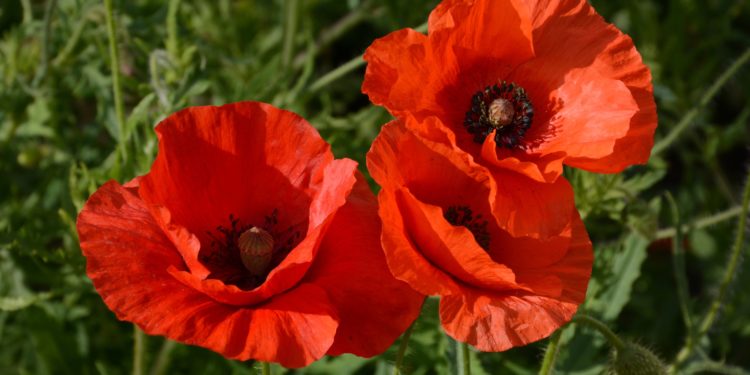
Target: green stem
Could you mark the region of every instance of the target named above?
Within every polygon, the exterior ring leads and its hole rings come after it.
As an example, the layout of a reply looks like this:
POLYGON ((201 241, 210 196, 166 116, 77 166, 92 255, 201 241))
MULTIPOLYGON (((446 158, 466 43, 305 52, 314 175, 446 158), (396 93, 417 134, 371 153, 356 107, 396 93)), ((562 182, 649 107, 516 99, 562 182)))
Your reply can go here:
POLYGON ((82 17, 80 17, 71 36, 68 40, 63 48, 54 59, 51 64, 55 67, 58 68, 67 61, 74 49, 77 45, 80 40, 83 31, 85 27, 89 20, 89 16, 94 8, 91 8, 86 11, 82 17))
POLYGON ((470 352, 468 344, 464 343, 460 343, 460 350, 458 353, 459 373, 461 375, 471 375, 470 352))
POLYGON ((736 235, 731 255, 728 262, 718 293, 700 327, 699 334, 701 336, 708 332, 714 322, 723 303, 740 261, 744 247, 746 228, 750 203, 750 173, 748 173, 744 188, 743 198, 736 235))
POLYGON ((109 42, 110 63, 112 74, 113 96, 115 107, 118 136, 118 147, 120 150, 121 163, 123 164, 127 158, 127 154, 125 144, 125 122, 124 107, 122 95, 122 90, 120 80, 120 73, 119 54, 117 45, 116 32, 112 0, 104 0, 105 7, 106 23, 109 42))
POLYGON ((169 365, 171 358, 171 353, 177 346, 176 342, 168 339, 165 339, 154 363, 154 364, 149 373, 151 375, 161 375, 165 373, 169 365))
POLYGON ((266 362, 261 362, 261 374, 264 375, 271 375, 270 363, 266 362))
POLYGON ((603 323, 596 319, 592 317, 585 315, 576 315, 571 321, 571 323, 582 324, 594 329, 600 332, 609 342, 618 351, 622 350, 625 346, 624 342, 612 331, 603 323))
MULTIPOLYGON (((324 75, 310 85, 309 90, 310 93, 314 93, 351 72, 364 65, 363 55, 359 55, 342 65, 324 75)), ((427 22, 414 29, 420 32, 425 32, 427 29, 427 22)))
POLYGON ((406 351, 410 340, 410 337, 416 324, 416 320, 404 333, 396 355, 396 360, 393 372, 393 375, 399 375, 402 367, 405 356, 406 351))
POLYGON ((134 338, 133 359, 133 366, 132 375, 143 375, 144 353, 144 347, 145 335, 135 324, 133 334, 134 338))
MULTIPOLYGON (((742 211, 742 207, 738 205, 727 210, 706 218, 699 219, 690 225, 682 225, 682 232, 687 231, 690 227, 694 230, 708 227, 739 216, 742 211)), ((656 234, 655 239, 663 239, 675 237, 676 233, 676 228, 667 228, 658 231, 656 234)))
POLYGON ((49 65, 50 30, 51 28, 52 14, 56 5, 56 0, 48 0, 46 5, 44 17, 44 26, 42 36, 42 41, 40 57, 40 62, 34 79, 31 86, 37 87, 42 81, 46 77, 49 65))
POLYGON ((168 4, 168 9, 166 21, 167 35, 166 47, 169 54, 173 61, 178 61, 179 55, 179 45, 177 21, 177 17, 181 0, 170 0, 168 4))
POLYGON ((359 6, 340 19, 335 23, 321 32, 320 36, 316 40, 313 48, 306 52, 302 52, 297 55, 294 60, 294 64, 295 69, 302 67, 308 59, 315 55, 321 50, 328 46, 334 41, 363 21, 369 18, 375 18, 379 16, 384 12, 385 8, 383 7, 371 9, 374 2, 371 0, 367 0, 359 6))
POLYGON ((329 72, 311 84, 308 90, 312 93, 316 92, 321 89, 351 72, 364 65, 363 55, 359 55, 359 56, 329 72))
POLYGON ((750 49, 748 49, 718 78, 702 97, 698 104, 685 114, 676 126, 662 139, 653 147, 651 155, 655 156, 666 150, 693 122, 702 109, 709 103, 719 91, 740 68, 750 60, 750 49))
POLYGON ((284 33, 282 49, 282 64, 285 69, 287 69, 291 66, 294 47, 294 37, 296 32, 297 22, 298 4, 297 0, 284 0, 284 27, 283 31, 284 33))
POLYGON ((694 336, 694 329, 688 305, 689 296, 684 253, 682 246, 682 226, 680 217, 676 202, 670 193, 666 193, 666 197, 669 203, 676 230, 674 239, 672 240, 673 248, 672 260, 673 264, 673 271, 677 288, 677 293, 683 320, 687 330, 688 340, 694 336))
POLYGON ((547 347, 545 353, 539 373, 539 375, 547 375, 552 374, 557 357, 558 351, 563 329, 559 329, 551 336, 547 347))

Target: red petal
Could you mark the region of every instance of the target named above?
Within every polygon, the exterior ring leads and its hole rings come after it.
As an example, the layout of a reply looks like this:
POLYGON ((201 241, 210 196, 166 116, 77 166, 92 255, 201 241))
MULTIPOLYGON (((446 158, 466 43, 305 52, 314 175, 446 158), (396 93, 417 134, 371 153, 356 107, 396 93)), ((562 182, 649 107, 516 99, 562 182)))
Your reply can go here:
POLYGON ((355 181, 356 162, 348 159, 339 159, 331 162, 317 175, 312 182, 314 186, 315 195, 310 206, 308 231, 302 241, 286 256, 282 262, 271 271, 263 284, 250 291, 243 290, 233 285, 228 285, 217 279, 203 279, 198 275, 172 268, 168 270, 173 276, 185 284, 208 295, 217 301, 231 305, 242 306, 253 305, 263 301, 292 287, 302 279, 312 263, 319 249, 322 239, 334 217, 337 210, 344 204, 355 181))
POLYGON ((416 199, 407 189, 402 189, 396 192, 400 210, 403 213, 408 235, 429 261, 453 277, 467 284, 486 289, 499 290, 520 289, 515 280, 515 275, 511 269, 501 264, 495 263, 486 251, 478 245, 472 233, 465 227, 453 226, 444 219, 442 209, 436 206, 425 204, 416 199))
MULTIPOLYGON (((566 164, 598 172, 618 172, 630 165, 647 162, 653 142, 653 135, 657 122, 650 73, 629 37, 604 21, 585 0, 564 1, 560 0, 527 0, 533 16, 534 29, 533 38, 537 58, 525 64, 522 75, 533 72, 535 80, 546 82, 555 86, 561 85, 563 76, 566 85, 579 85, 575 80, 586 82, 606 79, 623 82, 622 87, 614 91, 611 83, 608 88, 599 83, 602 98, 596 108, 590 107, 589 111, 604 113, 614 111, 626 105, 634 107, 634 113, 626 120, 619 116, 611 118, 601 116, 593 121, 604 134, 600 135, 598 141, 577 150, 569 150, 566 164), (606 137, 610 138, 608 144, 603 142, 606 137)), ((576 91, 586 93, 586 86, 575 89, 566 89, 570 97, 577 95, 576 91)), ((567 123, 557 128, 562 129, 567 123)))
POLYGON ((191 107, 168 117, 156 129, 160 140, 159 152, 150 172, 141 179, 140 195, 151 205, 167 207, 173 221, 193 233, 205 244, 210 242, 205 234, 226 221, 230 214, 250 223, 261 222, 277 208, 280 213, 278 219, 282 227, 306 222, 311 197, 307 189, 311 178, 333 159, 328 146, 313 128, 297 115, 262 103, 243 102, 217 107, 191 107))
POLYGON ((409 232, 406 227, 395 197, 395 193, 384 187, 378 195, 379 205, 379 215, 383 223, 381 239, 386 258, 390 271, 397 279, 407 282, 412 288, 425 295, 448 295, 459 291, 459 286, 448 274, 436 267, 420 253, 415 244, 409 238, 409 232))
POLYGON ((217 303, 203 294, 178 282, 167 272, 167 268, 184 269, 182 257, 154 219, 143 201, 131 192, 114 182, 107 182, 91 197, 79 215, 77 225, 82 250, 87 259, 87 273, 103 300, 119 319, 133 322, 150 335, 163 335, 181 342, 209 348, 229 358, 244 360, 251 359, 278 362, 287 367, 302 367, 323 356, 333 341, 337 326, 336 313, 323 290, 310 284, 299 285, 288 293, 274 297, 267 303, 255 309, 241 308, 217 303))
POLYGON ((380 220, 377 215, 377 202, 361 174, 354 190, 347 200, 347 204, 339 210, 323 242, 314 263, 304 281, 320 286, 326 291, 340 318, 339 325, 333 345, 327 353, 333 355, 348 353, 369 357, 382 353, 396 340, 417 317, 424 297, 410 288, 407 284, 394 278, 389 271, 380 243, 380 220))
POLYGON ((591 245, 582 223, 576 212, 572 233, 573 239, 565 257, 555 264, 545 267, 526 270, 515 269, 519 280, 525 280, 534 284, 535 293, 506 294, 463 287, 462 293, 441 297, 440 314, 443 327, 447 334, 459 341, 468 343, 483 351, 502 351, 517 346, 522 346, 548 336, 567 322, 576 311, 578 306, 584 299, 593 260, 591 245))

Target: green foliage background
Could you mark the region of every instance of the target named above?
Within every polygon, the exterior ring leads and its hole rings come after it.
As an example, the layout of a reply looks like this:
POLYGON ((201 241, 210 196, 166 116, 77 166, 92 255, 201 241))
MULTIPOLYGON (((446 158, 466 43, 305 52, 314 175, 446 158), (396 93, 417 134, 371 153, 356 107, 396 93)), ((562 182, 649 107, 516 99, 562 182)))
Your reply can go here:
MULTIPOLYGON (((121 132, 117 127, 104 4, 95 0, 0 0, 0 253, 0 374, 120 374, 132 372, 133 327, 116 319, 93 290, 75 235, 75 216, 89 195, 108 178, 125 181, 148 170, 156 152, 155 123, 185 106, 259 99, 296 112, 308 119, 333 146, 335 154, 363 162, 370 143, 390 116, 359 92, 364 71, 358 57, 373 40, 399 28, 422 26, 437 0, 289 0, 259 1, 143 0, 114 2, 116 27, 126 122, 121 132)), ((620 175, 598 175, 577 171, 565 171, 577 191, 577 203, 595 244, 596 263, 587 301, 582 309, 625 337, 646 345, 671 364, 689 336, 680 311, 684 305, 694 321, 700 320, 717 293, 737 232, 737 223, 750 142, 750 69, 739 69, 721 84, 715 96, 705 97, 723 72, 747 61, 750 44, 750 2, 743 0, 594 0, 593 5, 607 19, 631 35, 653 73, 660 119, 657 140, 674 137, 648 165, 634 167, 620 175), (674 221, 664 193, 674 195, 679 218, 689 226, 683 241, 672 242, 674 221), (672 268, 684 261, 687 286, 682 300, 672 268)), ((750 367, 750 272, 738 272, 712 329, 696 339, 695 350, 680 371, 746 374, 750 367)), ((254 364, 230 361, 203 349, 168 343, 158 336, 146 338, 146 363, 157 372, 196 374, 255 373, 254 364)), ((457 373, 456 345, 440 331, 436 315, 437 301, 430 298, 414 332, 403 368, 408 374, 457 373)), ((573 325, 563 332, 556 366, 558 373, 602 374, 608 363, 607 342, 595 332, 573 325)), ((536 373, 547 343, 542 342, 501 353, 471 353, 473 373, 536 373)), ((324 359, 297 374, 390 373, 396 348, 385 354, 372 360, 348 356, 324 359)))

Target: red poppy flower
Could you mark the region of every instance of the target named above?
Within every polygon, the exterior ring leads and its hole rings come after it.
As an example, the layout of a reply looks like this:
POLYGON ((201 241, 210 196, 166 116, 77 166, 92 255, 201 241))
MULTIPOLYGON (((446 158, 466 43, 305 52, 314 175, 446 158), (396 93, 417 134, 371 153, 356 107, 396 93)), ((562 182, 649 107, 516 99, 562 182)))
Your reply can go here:
MULTIPOLYGON (((585 296, 593 259, 590 242, 582 222, 575 208, 569 209, 567 224, 559 233, 544 239, 513 236, 501 225, 506 218, 495 213, 503 211, 505 202, 498 194, 498 185, 486 168, 475 163, 467 153, 456 152, 448 145, 421 137, 409 129, 419 121, 407 114, 404 119, 397 120, 385 126, 373 144, 367 159, 369 169, 373 177, 382 187, 379 197, 379 213, 384 224, 381 238, 389 268, 395 277, 406 282, 422 294, 441 296, 439 313, 445 332, 457 340, 468 343, 484 351, 501 351, 546 337, 570 319, 585 296)), ((430 117, 424 125, 439 128, 438 119, 430 117)))
POLYGON ((218 107, 193 107, 174 114, 158 125, 159 153, 149 173, 123 186, 112 180, 101 187, 87 202, 77 220, 82 251, 87 258, 87 272, 107 306, 122 320, 132 321, 147 333, 205 347, 233 359, 271 361, 290 367, 302 367, 327 354, 351 353, 370 357, 383 351, 415 320, 421 305, 421 296, 390 275, 379 243, 380 226, 374 197, 351 159, 335 160, 326 142, 300 116, 260 103, 247 102, 218 107))
POLYGON ((432 124, 447 131, 424 128, 418 120, 414 131, 429 139, 454 145, 491 169, 510 216, 502 225, 514 235, 546 237, 557 233, 567 225, 566 213, 573 207, 572 190, 561 176, 563 164, 605 174, 619 172, 629 165, 647 162, 657 121, 650 73, 629 37, 605 22, 585 0, 444 0, 430 15, 428 36, 410 29, 400 30, 374 42, 363 56, 368 63, 363 89, 373 103, 385 106, 394 116, 401 117, 408 113, 420 120, 435 115, 440 121, 432 124))

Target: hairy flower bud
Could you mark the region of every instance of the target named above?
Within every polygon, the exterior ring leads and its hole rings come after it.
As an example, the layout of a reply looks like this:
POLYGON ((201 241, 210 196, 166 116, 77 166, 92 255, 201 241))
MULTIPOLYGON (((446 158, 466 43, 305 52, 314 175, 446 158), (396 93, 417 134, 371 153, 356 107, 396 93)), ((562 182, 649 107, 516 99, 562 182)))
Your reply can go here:
POLYGON ((648 349, 638 344, 626 341, 624 347, 618 350, 613 349, 611 368, 613 374, 622 375, 659 375, 666 374, 666 368, 658 356, 648 349))
POLYGON ((245 267, 252 275, 259 276, 264 274, 271 260, 274 244, 274 239, 268 232, 263 229, 256 227, 252 227, 241 234, 238 240, 238 246, 240 250, 240 255, 242 262, 245 267))

